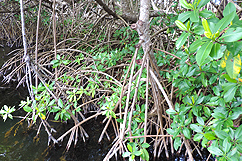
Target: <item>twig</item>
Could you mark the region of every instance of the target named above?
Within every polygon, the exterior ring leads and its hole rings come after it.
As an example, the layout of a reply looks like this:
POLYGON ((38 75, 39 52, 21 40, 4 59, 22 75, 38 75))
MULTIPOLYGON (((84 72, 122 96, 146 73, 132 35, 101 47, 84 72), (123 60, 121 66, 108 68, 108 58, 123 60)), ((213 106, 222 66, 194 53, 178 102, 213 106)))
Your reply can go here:
MULTIPOLYGON (((181 60, 181 58, 175 55, 164 50, 159 49, 155 48, 153 49, 163 52, 172 56, 180 60, 181 60)), ((193 66, 187 62, 184 63, 188 64, 186 65, 193 66)))

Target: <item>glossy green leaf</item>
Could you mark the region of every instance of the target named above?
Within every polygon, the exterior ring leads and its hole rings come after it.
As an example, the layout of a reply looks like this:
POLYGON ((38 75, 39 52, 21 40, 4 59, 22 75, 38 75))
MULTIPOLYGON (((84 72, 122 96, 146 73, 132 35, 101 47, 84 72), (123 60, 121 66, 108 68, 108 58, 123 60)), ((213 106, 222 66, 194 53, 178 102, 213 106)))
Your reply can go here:
POLYGON ((189 11, 179 14, 178 19, 179 20, 182 22, 184 22, 190 17, 191 11, 189 11))
POLYGON ((147 150, 143 148, 144 149, 139 150, 142 152, 141 157, 143 160, 149 161, 149 154, 147 150))
POLYGON ((213 154, 219 156, 223 155, 223 153, 219 148, 214 146, 210 146, 209 148, 208 146, 208 151, 213 154))
POLYGON ((202 22, 203 27, 205 31, 211 34, 211 31, 208 23, 206 19, 203 19, 202 22))
POLYGON ((58 106, 61 108, 63 108, 63 103, 61 99, 59 97, 58 102, 58 106))
POLYGON ((125 158, 130 156, 131 153, 129 152, 124 152, 122 156, 123 157, 125 158))
POLYGON ((231 110, 233 111, 232 115, 229 116, 230 119, 233 120, 237 119, 242 113, 242 107, 235 107, 231 110))
POLYGON ((142 148, 147 148, 151 146, 147 143, 143 143, 142 146, 142 148))
POLYGON ((208 42, 204 44, 203 44, 199 50, 198 51, 196 55, 196 59, 197 63, 199 66, 204 65, 205 60, 209 55, 213 46, 213 42, 208 42))
POLYGON ((197 121, 199 124, 204 126, 205 125, 204 121, 202 117, 197 117, 197 121))
POLYGON ((199 25, 200 26, 197 26, 193 28, 194 30, 192 31, 196 34, 201 35, 204 33, 204 29, 203 26, 199 25))
POLYGON ((210 131, 212 132, 208 131, 210 132, 205 133, 204 136, 206 139, 211 140, 215 140, 216 138, 214 132, 210 131))
POLYGON ((242 41, 236 41, 238 42, 233 42, 227 43, 227 50, 231 52, 232 54, 233 52, 234 57, 236 55, 241 51, 242 47, 242 41))
POLYGON ((200 141, 203 137, 203 135, 201 134, 195 134, 193 138, 194 141, 200 141))
POLYGON ((28 106, 25 106, 23 107, 24 111, 28 112, 32 112, 32 108, 28 106))
POLYGON ((228 26, 233 19, 236 13, 237 12, 233 12, 229 14, 220 20, 215 26, 214 32, 215 31, 216 32, 220 30, 220 31, 224 29, 224 28, 228 26))
POLYGON ((50 112, 57 112, 61 110, 60 107, 56 106, 53 106, 50 112))
POLYGON ((210 0, 201 0, 197 7, 198 9, 202 7, 207 4, 210 0))
POLYGON ((204 18, 207 18, 213 15, 214 13, 211 11, 207 11, 209 10, 205 9, 200 12, 199 13, 200 16, 204 18))
POLYGON ((227 137, 223 142, 223 151, 226 153, 228 153, 232 145, 231 144, 228 139, 227 137))
POLYGON ((57 121, 59 119, 60 113, 58 113, 56 114, 54 119, 57 121))
POLYGON ((176 20, 175 23, 181 30, 186 31, 187 31, 187 26, 186 28, 185 24, 183 24, 180 20, 176 20))
POLYGON ((237 90, 238 86, 234 86, 228 90, 224 95, 224 101, 227 102, 231 101, 234 97, 237 90))
POLYGON ((199 39, 195 41, 191 44, 189 48, 191 52, 195 52, 199 47, 200 46, 204 44, 205 42, 201 40, 203 39, 199 39))
POLYGON ((167 133, 171 135, 173 135, 175 131, 170 128, 169 128, 165 130, 167 131, 167 133))
POLYGON ((224 54, 224 52, 226 48, 226 46, 222 46, 218 43, 215 43, 213 46, 212 50, 211 51, 210 56, 215 60, 222 58, 222 57, 224 54))
POLYGON ((182 131, 184 135, 187 139, 191 139, 191 134, 189 129, 185 127, 184 127, 182 131))
POLYGON ((227 59, 226 64, 226 70, 229 76, 234 79, 237 78, 238 74, 240 73, 241 67, 241 61, 240 54, 239 54, 232 59, 227 59))
POLYGON ((223 16, 227 16, 229 14, 233 12, 236 12, 236 8, 234 4, 231 2, 227 4, 223 11, 223 16))
POLYGON ((130 144, 127 144, 127 147, 130 152, 133 152, 132 147, 130 144))
POLYGON ((190 127, 192 130, 198 133, 201 133, 203 128, 198 126, 199 125, 193 124, 191 124, 190 127))
POLYGON ((177 113, 176 111, 172 109, 168 109, 167 111, 166 109, 166 113, 170 115, 173 115, 177 113))
POLYGON ((215 130, 215 135, 216 133, 217 137, 224 140, 225 139, 230 136, 229 135, 229 133, 228 135, 225 131, 219 130, 215 130))
POLYGON ((237 80, 230 78, 231 77, 227 74, 223 74, 223 77, 229 82, 233 83, 237 83, 237 80))
POLYGON ((220 39, 224 39, 225 42, 234 42, 239 40, 242 39, 242 28, 240 27, 238 27, 235 31, 231 31, 226 33, 220 37, 220 39))
POLYGON ((242 137, 242 125, 241 125, 236 129, 235 134, 235 139, 238 139, 241 135, 242 137))
POLYGON ((189 33, 183 32, 176 42, 176 48, 179 49, 186 41, 189 35, 189 33))
POLYGON ((179 2, 181 5, 183 7, 187 9, 192 9, 192 8, 188 3, 186 0, 179 0, 179 2))
POLYGON ((136 151, 132 153, 136 156, 140 156, 142 154, 141 151, 136 151))
POLYGON ((198 22, 199 20, 199 14, 197 10, 195 10, 191 12, 190 16, 190 20, 193 22, 198 22))
POLYGON ((180 137, 176 137, 178 138, 175 138, 174 143, 174 149, 177 150, 178 150, 178 149, 181 145, 181 141, 180 137))
POLYGON ((208 116, 212 115, 211 114, 211 110, 206 106, 203 107, 204 113, 208 116))
POLYGON ((225 83, 222 85, 222 89, 225 91, 227 91, 232 88, 236 86, 236 84, 234 83, 225 83))

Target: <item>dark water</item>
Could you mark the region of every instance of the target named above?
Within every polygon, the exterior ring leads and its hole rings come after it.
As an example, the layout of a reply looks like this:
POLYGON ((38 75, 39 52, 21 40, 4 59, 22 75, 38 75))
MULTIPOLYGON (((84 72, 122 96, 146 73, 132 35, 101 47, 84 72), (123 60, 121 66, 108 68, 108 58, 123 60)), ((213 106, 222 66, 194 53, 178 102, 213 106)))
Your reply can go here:
MULTIPOLYGON (((105 138, 101 144, 98 144, 98 140, 103 128, 102 122, 103 118, 99 117, 96 119, 91 120, 85 123, 83 127, 90 137, 84 143, 83 140, 79 140, 77 145, 74 149, 73 144, 67 153, 65 147, 69 138, 69 136, 63 141, 62 146, 56 147, 48 147, 48 137, 43 127, 42 128, 39 137, 36 137, 37 129, 27 129, 27 121, 18 122, 22 119, 16 118, 12 120, 8 118, 6 122, 3 121, 2 117, 0 117, 0 161, 12 161, 16 160, 31 161, 47 160, 51 161, 60 160, 64 161, 66 160, 97 161, 102 160, 105 156, 112 144, 113 143, 105 138)), ((0 82, 0 109, 5 105, 11 106, 15 106, 17 110, 20 100, 24 100, 28 93, 24 88, 15 89, 15 85, 6 85, 0 82)), ((68 122, 67 124, 61 123, 51 123, 50 121, 50 125, 54 127, 59 132, 53 135, 57 138, 62 135, 65 131, 69 130, 73 125, 72 123, 68 122)), ((0 67, 9 57, 7 54, 12 50, 9 47, 0 47, 0 67)), ((25 113, 22 111, 17 111, 12 114, 15 116, 24 116, 25 113)), ((109 136, 112 138, 112 135, 109 136)))
MULTIPOLYGON (((26 122, 18 123, 21 120, 17 118, 12 120, 8 118, 5 123, 0 116, 0 160, 4 161, 21 160, 44 160, 41 154, 46 148, 46 139, 42 138, 38 143, 33 143, 33 139, 37 132, 33 130, 32 131, 27 129, 26 122)), ((6 85, 0 82, 0 108, 2 108, 5 104, 12 107, 14 105, 16 110, 21 99, 24 99, 26 95, 26 90, 21 89, 17 90, 14 87, 14 85, 6 85)), ((9 57, 7 54, 12 50, 7 47, 0 47, 0 67, 9 57)), ((20 114, 18 111, 13 114, 16 115, 20 114)), ((44 136, 44 134, 41 135, 44 136)))

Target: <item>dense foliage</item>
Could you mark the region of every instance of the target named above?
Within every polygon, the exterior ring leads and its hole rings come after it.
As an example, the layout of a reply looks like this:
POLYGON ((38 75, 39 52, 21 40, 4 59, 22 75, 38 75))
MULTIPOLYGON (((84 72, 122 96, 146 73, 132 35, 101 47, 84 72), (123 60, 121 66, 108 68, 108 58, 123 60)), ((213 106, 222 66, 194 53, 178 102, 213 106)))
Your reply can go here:
MULTIPOLYGON (((154 153, 160 153, 162 145, 167 153, 166 143, 171 136, 172 140, 171 147, 178 151, 185 143, 188 153, 192 151, 187 146, 187 140, 194 140, 197 146, 204 147, 219 160, 242 160, 242 127, 241 123, 242 103, 241 51, 242 47, 242 22, 236 12, 236 6, 232 3, 228 3, 220 16, 213 12, 203 8, 210 0, 196 0, 189 4, 186 0, 180 0, 181 5, 187 11, 174 10, 178 13, 159 13, 159 16, 151 19, 150 24, 151 36, 158 68, 156 72, 170 100, 174 105, 173 109, 168 106, 160 91, 156 90, 156 94, 148 87, 153 86, 147 67, 143 69, 145 58, 145 52, 136 46, 139 41, 139 35, 128 26, 121 25, 119 20, 112 22, 109 17, 101 19, 94 17, 92 22, 83 14, 89 10, 82 10, 76 18, 68 17, 56 22, 59 30, 58 43, 55 56, 53 51, 45 52, 40 52, 38 62, 38 72, 33 67, 31 71, 39 77, 39 83, 30 87, 30 97, 20 103, 20 107, 27 112, 26 117, 32 120, 31 125, 37 123, 39 119, 45 125, 46 131, 54 143, 61 141, 67 134, 71 133, 67 146, 68 150, 79 131, 84 140, 87 135, 81 124, 101 114, 106 116, 107 122, 100 139, 101 140, 108 126, 112 124, 117 138, 110 155, 120 150, 123 157, 127 157, 132 160, 139 156, 145 161, 151 158, 146 148, 154 146, 154 153), (57 121, 72 121, 75 126, 56 140, 52 135, 52 128, 48 131, 48 118, 52 116, 57 121), (85 118, 84 114, 92 110, 96 112, 91 117, 85 118), (118 149, 119 138, 121 138, 123 148, 118 149), (77 32, 81 35, 74 35, 73 28, 77 32), (146 141, 148 137, 153 138, 151 142, 146 141), (121 129, 126 129, 123 137, 121 129), (159 35, 159 32, 164 32, 164 35, 159 35), (130 79, 130 86, 126 82, 130 79), (159 106, 155 105, 158 99, 159 106), (81 37, 67 39, 69 37, 81 37), (136 75, 140 74, 140 78, 136 75)), ((9 107, 5 105, 0 112, 4 119, 13 118, 11 113, 15 111, 15 107, 9 107)), ((41 10, 43 28, 52 26, 50 22, 51 15, 45 10, 41 10)), ((2 72, 11 69, 16 72, 17 78, 20 74, 13 67, 10 60, 3 67, 2 72)), ((46 43, 46 51, 49 43, 55 38, 48 38, 44 37, 42 43, 46 43)), ((37 21, 35 16, 26 16, 27 21, 37 21)), ((15 58, 19 60, 23 53, 17 53, 15 58)), ((14 77, 14 72, 7 73, 9 78, 14 77)), ((29 9, 34 12, 38 11, 37 6, 29 9)), ((173 4, 172 8, 177 9, 177 3, 173 4)), ((95 8, 97 4, 93 3, 91 8, 95 8)), ((33 59, 34 54, 29 53, 33 59)), ((19 15, 14 16, 20 19, 19 15)), ((154 69, 154 65, 149 65, 154 69)))
POLYGON ((233 3, 228 3, 223 11, 223 18, 219 20, 213 12, 206 10, 200 10, 208 1, 195 1, 191 4, 183 0, 179 1, 183 7, 190 10, 179 15, 176 24, 183 32, 176 42, 177 49, 183 48, 185 50, 179 50, 175 53, 183 59, 178 62, 180 65, 179 70, 172 71, 167 77, 170 81, 173 81, 173 86, 180 88, 177 92, 182 103, 175 105, 175 110, 166 110, 172 116, 173 120, 171 128, 167 129, 168 133, 173 135, 174 141, 174 148, 177 149, 181 144, 180 138, 175 136, 181 133, 187 138, 201 143, 203 147, 208 147, 208 150, 220 160, 241 160, 242 146, 242 127, 240 117, 242 113, 242 109, 241 105, 242 101, 241 64, 242 28, 242 22, 238 17, 236 13, 236 9, 233 3), (184 63, 189 61, 189 64, 184 63))

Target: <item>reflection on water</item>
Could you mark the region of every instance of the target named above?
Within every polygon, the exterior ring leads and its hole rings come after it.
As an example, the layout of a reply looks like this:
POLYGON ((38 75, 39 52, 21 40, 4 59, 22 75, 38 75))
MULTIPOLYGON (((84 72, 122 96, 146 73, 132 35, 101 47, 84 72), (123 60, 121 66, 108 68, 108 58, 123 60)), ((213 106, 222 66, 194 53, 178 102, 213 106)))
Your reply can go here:
MULTIPOLYGON (((28 161, 37 160, 44 160, 41 154, 46 148, 46 143, 47 139, 40 139, 38 143, 33 143, 33 139, 36 134, 36 130, 27 130, 27 126, 25 121, 18 123, 21 119, 12 119, 14 120, 8 119, 5 123, 1 117, 0 120, 0 160, 3 161, 24 160, 28 161)), ((21 98, 23 100, 26 95, 26 90, 17 90, 9 85, 5 85, 0 81, 0 109, 5 104, 9 106, 15 106, 17 109, 21 98)), ((3 64, 8 58, 7 54, 12 50, 7 47, 4 48, 0 47, 0 66, 4 65, 3 64)), ((18 111, 13 114, 18 116, 19 112, 18 111)), ((43 132, 42 136, 46 135, 43 132)))

